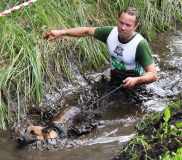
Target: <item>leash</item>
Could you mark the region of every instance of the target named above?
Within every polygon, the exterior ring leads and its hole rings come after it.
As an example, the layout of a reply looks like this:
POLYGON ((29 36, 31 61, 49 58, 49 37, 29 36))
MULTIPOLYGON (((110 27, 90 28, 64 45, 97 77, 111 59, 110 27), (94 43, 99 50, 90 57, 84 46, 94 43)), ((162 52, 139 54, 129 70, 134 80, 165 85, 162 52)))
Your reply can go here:
POLYGON ((111 94, 122 87, 124 86, 122 85, 121 85, 115 89, 107 94, 96 101, 88 106, 88 107, 85 108, 71 117, 68 118, 64 123, 64 124, 68 121, 72 119, 84 111, 92 106, 99 101, 111 94))
MULTIPOLYGON (((96 103, 106 97, 122 87, 124 86, 122 85, 121 85, 115 89, 99 99, 93 103, 91 104, 87 107, 82 110, 74 115, 70 117, 66 120, 62 121, 53 121, 53 124, 51 124, 54 129, 59 135, 61 137, 65 137, 66 133, 66 132, 67 131, 63 130, 65 126, 65 125, 68 121, 72 119, 84 111, 89 108, 96 103), (62 125, 63 128, 61 128, 58 126, 57 125, 58 123, 62 125)), ((46 133, 47 133, 47 128, 43 129, 43 132, 46 133)))

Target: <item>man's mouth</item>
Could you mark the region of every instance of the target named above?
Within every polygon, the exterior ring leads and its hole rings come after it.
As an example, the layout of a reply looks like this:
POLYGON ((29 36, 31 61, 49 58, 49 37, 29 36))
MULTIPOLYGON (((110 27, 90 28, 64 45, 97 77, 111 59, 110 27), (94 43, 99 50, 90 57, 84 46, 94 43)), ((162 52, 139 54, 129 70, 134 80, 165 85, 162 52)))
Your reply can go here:
POLYGON ((127 34, 124 32, 120 32, 121 37, 122 36, 125 36, 127 34))

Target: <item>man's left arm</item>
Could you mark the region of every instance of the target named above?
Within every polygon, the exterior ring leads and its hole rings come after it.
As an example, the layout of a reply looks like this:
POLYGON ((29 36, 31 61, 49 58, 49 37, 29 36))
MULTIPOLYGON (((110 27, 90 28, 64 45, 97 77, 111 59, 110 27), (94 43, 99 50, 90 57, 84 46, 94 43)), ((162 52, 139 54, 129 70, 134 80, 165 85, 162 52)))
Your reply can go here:
POLYGON ((136 84, 146 84, 151 83, 157 80, 158 77, 156 67, 154 63, 153 63, 145 67, 144 68, 145 72, 142 76, 138 77, 130 77, 126 78, 123 82, 125 87, 129 88, 135 85, 136 84))
POLYGON ((127 87, 129 88, 135 85, 136 84, 140 84, 144 83, 146 84, 151 83, 157 80, 158 77, 155 63, 154 62, 152 55, 152 53, 151 49, 146 40, 142 40, 139 44, 137 48, 136 60, 142 65, 145 72, 142 76, 138 77, 130 77, 126 78, 123 82, 125 87, 127 87))

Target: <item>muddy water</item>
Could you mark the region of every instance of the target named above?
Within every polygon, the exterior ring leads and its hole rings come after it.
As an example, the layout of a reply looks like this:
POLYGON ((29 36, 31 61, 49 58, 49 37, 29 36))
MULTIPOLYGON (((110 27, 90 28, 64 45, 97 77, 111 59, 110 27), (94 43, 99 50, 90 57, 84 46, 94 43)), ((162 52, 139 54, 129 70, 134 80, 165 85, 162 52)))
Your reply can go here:
MULTIPOLYGON (((152 96, 142 103, 133 103, 123 96, 122 92, 117 91, 102 100, 99 105, 102 109, 102 116, 99 120, 99 125, 90 132, 73 139, 68 139, 60 142, 61 147, 54 147, 46 148, 40 147, 38 142, 35 147, 30 147, 23 149, 19 149, 17 141, 15 141, 16 137, 15 128, 22 130, 25 130, 27 124, 26 117, 18 124, 9 127, 7 131, 0 131, 0 159, 7 160, 13 159, 14 160, 29 160, 38 159, 42 160, 53 159, 51 160, 62 159, 70 160, 74 159, 99 160, 107 160, 113 158, 115 154, 115 149, 120 147, 133 136, 135 126, 141 119, 142 115, 160 111, 164 109, 169 99, 175 96, 179 96, 182 91, 182 36, 182 25, 180 25, 179 30, 173 32, 163 33, 158 35, 158 40, 151 42, 150 44, 154 53, 154 57, 157 67, 159 76, 158 81, 147 86, 148 93, 149 91, 152 96), (12 133, 14 133, 14 139, 10 139, 12 133)), ((48 93, 45 95, 45 99, 39 106, 40 109, 28 117, 33 122, 40 121, 41 115, 55 108, 71 106, 84 107, 88 106, 91 103, 100 98, 104 95, 112 91, 114 89, 104 85, 96 84, 89 84, 81 83, 80 88, 71 88, 66 90, 62 93, 48 93)), ((50 146, 55 146, 55 142, 50 140, 50 146)), ((91 75, 97 77, 98 74, 91 75)))

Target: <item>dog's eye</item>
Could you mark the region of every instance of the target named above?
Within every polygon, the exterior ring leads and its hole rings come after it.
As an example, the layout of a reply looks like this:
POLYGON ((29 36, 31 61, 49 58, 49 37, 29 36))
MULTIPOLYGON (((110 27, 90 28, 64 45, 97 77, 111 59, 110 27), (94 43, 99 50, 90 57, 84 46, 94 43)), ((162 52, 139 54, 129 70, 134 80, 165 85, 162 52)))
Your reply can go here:
POLYGON ((35 135, 36 135, 36 134, 33 129, 32 131, 31 129, 30 134, 35 135))

